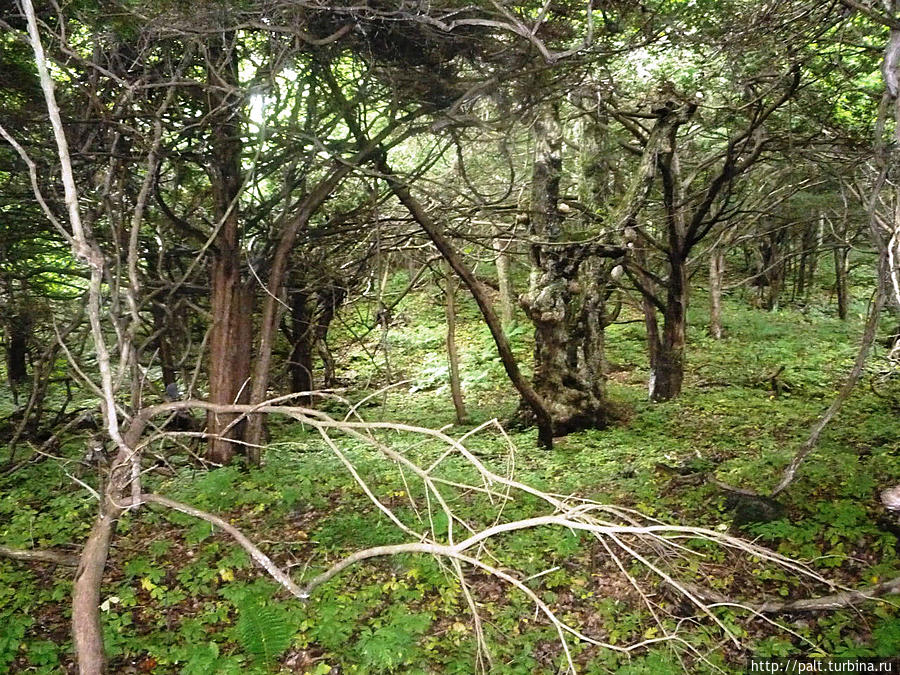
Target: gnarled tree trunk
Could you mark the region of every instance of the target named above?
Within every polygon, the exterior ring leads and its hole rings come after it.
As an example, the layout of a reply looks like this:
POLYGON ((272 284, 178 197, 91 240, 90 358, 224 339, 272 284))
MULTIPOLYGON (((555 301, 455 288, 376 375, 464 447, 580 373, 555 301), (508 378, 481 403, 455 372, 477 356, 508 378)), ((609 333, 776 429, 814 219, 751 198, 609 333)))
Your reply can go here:
POLYGON ((558 106, 550 105, 539 117, 534 126, 535 143, 530 220, 532 270, 528 292, 521 297, 522 305, 535 328, 534 371, 533 381, 536 392, 544 401, 552 420, 554 435, 561 435, 580 428, 606 426, 610 417, 610 408, 605 397, 604 349, 603 339, 605 290, 602 286, 601 264, 590 244, 563 243, 560 192, 562 137, 558 106))

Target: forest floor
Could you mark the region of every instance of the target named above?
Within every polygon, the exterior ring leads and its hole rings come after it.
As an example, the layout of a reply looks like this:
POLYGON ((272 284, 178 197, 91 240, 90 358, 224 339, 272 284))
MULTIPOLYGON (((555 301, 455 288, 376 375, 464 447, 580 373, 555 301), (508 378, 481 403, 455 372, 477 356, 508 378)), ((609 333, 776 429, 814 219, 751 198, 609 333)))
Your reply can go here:
MULTIPOLYGON (((730 484, 766 493, 834 396, 857 351, 866 302, 857 301, 850 321, 838 321, 825 297, 808 305, 763 313, 737 293, 725 303, 726 338, 718 342, 706 336, 704 297, 693 298, 684 396, 663 405, 646 400, 648 371, 642 324, 630 309, 607 332, 610 396, 626 414, 613 428, 571 434, 549 451, 537 448, 534 430, 513 430, 506 436, 490 425, 466 438, 465 445, 486 465, 545 491, 628 507, 664 522, 731 532, 808 563, 812 570, 849 587, 861 587, 899 575, 898 520, 885 513, 877 495, 900 481, 900 386, 879 376, 885 350, 879 347, 862 382, 781 499, 785 510, 779 519, 737 527, 727 496, 701 479, 707 472, 730 484)), ((282 592, 228 537, 188 515, 148 507, 120 523, 102 593, 103 620, 112 673, 473 673, 476 656, 473 622, 459 583, 430 556, 403 556, 363 562, 320 588, 305 605, 282 592)), ((501 565, 535 577, 529 586, 570 624, 618 647, 678 630, 679 638, 625 653, 569 641, 580 673, 743 672, 748 656, 896 656, 900 646, 900 615, 895 602, 871 602, 861 607, 762 619, 736 607, 718 607, 713 613, 741 642, 737 647, 711 619, 669 591, 636 560, 625 560, 628 573, 659 607, 657 624, 631 582, 594 539, 546 527, 505 537, 497 543, 501 565)), ((295 422, 275 419, 263 468, 236 466, 207 471, 176 457, 168 446, 153 446, 164 471, 147 474, 147 484, 155 491, 220 515, 241 528, 299 582, 357 549, 409 540, 368 498, 318 432, 295 422)), ((361 417, 440 428, 456 438, 490 419, 509 419, 518 405, 486 330, 469 302, 461 302, 459 335, 463 385, 471 424, 455 426, 448 384, 441 299, 419 293, 399 305, 388 333, 371 332, 361 345, 351 340, 370 320, 368 307, 358 306, 333 331, 343 396, 358 403, 361 417)), ((74 671, 68 622, 71 572, 64 568, 0 559, 0 671, 47 673, 74 671)), ((34 463, 0 480, 0 545, 76 551, 90 527, 96 504, 73 480, 85 439, 73 434, 60 449, 66 460, 34 463)), ((468 577, 491 647, 492 673, 557 673, 564 660, 556 634, 524 595, 481 572, 468 577)), ((672 561, 673 569, 745 603, 828 594, 830 590, 746 556, 700 545, 706 558, 672 561)), ((418 492, 394 464, 346 436, 333 441, 386 505, 412 524, 418 518, 408 499, 418 492)), ((378 438, 419 462, 440 451, 413 433, 385 430, 378 438)), ((452 506, 476 521, 484 504, 463 491, 452 506)), ((516 325, 509 332, 523 363, 529 362, 529 329, 516 325)), ((509 505, 503 518, 535 516, 540 506, 527 499, 509 505)), ((465 476, 467 467, 448 460, 446 476, 465 476)), ((342 418, 347 406, 329 401, 323 408, 342 418)))

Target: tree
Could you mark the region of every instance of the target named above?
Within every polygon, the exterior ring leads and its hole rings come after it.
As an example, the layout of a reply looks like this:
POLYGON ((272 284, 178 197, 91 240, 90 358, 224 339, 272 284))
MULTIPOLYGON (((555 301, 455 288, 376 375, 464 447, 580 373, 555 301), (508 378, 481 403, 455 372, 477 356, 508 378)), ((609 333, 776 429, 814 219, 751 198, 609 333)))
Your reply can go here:
MULTIPOLYGON (((479 604, 463 569, 473 568, 524 594, 557 632, 568 669, 575 670, 567 635, 610 649, 632 650, 583 635, 563 621, 527 583, 536 577, 501 567, 489 544, 499 535, 545 527, 581 532, 599 541, 627 582, 650 604, 634 566, 640 565, 734 639, 733 633, 710 605, 721 600, 680 580, 686 538, 733 550, 814 581, 825 579, 792 561, 718 531, 662 524, 633 512, 591 500, 557 497, 493 472, 458 440, 438 431, 402 424, 338 420, 318 410, 271 400, 268 388, 283 309, 293 311, 288 347, 296 360, 294 390, 311 383, 312 349, 323 341, 344 292, 361 273, 369 246, 356 223, 347 230, 360 251, 345 252, 357 274, 320 274, 310 261, 337 257, 322 243, 356 216, 366 225, 388 194, 396 198, 475 297, 514 384, 537 418, 541 442, 550 446, 555 433, 606 420, 602 347, 610 259, 623 256, 625 247, 602 241, 607 232, 567 232, 564 221, 562 104, 542 101, 535 136, 528 237, 536 278, 525 301, 538 330, 535 382, 523 378, 490 297, 458 243, 465 232, 444 228, 443 213, 419 198, 431 157, 403 163, 402 142, 416 134, 476 124, 458 117, 475 90, 495 80, 498 60, 511 69, 537 61, 555 65, 571 53, 571 25, 592 27, 593 11, 566 6, 382 9, 243 4, 182 12, 161 3, 151 21, 95 16, 79 6, 41 24, 30 0, 22 0, 25 28, 51 125, 52 153, 27 148, 3 125, 0 131, 33 178, 35 201, 71 252, 72 276, 84 292, 92 355, 78 354, 63 332, 59 339, 75 371, 102 411, 104 440, 113 447, 111 460, 98 479, 98 512, 80 556, 73 592, 73 632, 81 671, 95 674, 105 669, 99 593, 117 521, 159 506, 200 518, 229 534, 283 588, 301 601, 351 565, 383 556, 422 554, 439 556, 457 577, 473 620, 480 671, 490 672, 479 604), (406 537, 403 543, 356 551, 301 586, 228 520, 147 490, 146 447, 161 434, 156 420, 187 410, 208 414, 211 459, 225 464, 242 442, 257 446, 262 415, 282 414, 317 431, 377 509, 406 537), (379 498, 331 436, 338 432, 413 476, 412 512, 429 514, 417 524, 379 498), (265 77, 277 81, 271 136, 252 139, 246 119, 248 84, 241 71, 267 48, 306 67, 301 87, 273 57, 265 77), (173 354, 174 335, 190 345, 196 331, 209 335, 209 400, 188 397, 151 405, 157 356, 167 394, 183 359, 173 354), (440 447, 421 467, 384 441, 384 432, 415 435, 440 447), (490 46, 498 36, 516 35, 526 48, 507 63, 490 46), (503 506, 516 494, 540 508, 522 519, 503 519, 503 506), (439 471, 451 454, 475 477, 467 483, 439 471), (464 517, 452 505, 477 498, 487 505, 476 517, 464 517), (203 315, 208 303, 210 317, 178 326, 181 308, 203 315), (200 241, 201 255, 178 250, 186 238, 200 241), (83 124, 73 112, 87 101, 93 124, 83 124), (55 86, 50 66, 72 73, 55 86), (251 336, 257 318, 259 334, 253 361, 251 336), (42 43, 54 34, 49 56, 42 43), (460 75, 478 73, 474 85, 460 75), (316 34, 297 28, 306 21, 316 34)), ((646 112, 609 107, 584 132, 591 138, 608 118, 616 118, 642 145, 624 197, 610 206, 607 221, 630 245, 627 268, 647 307, 663 309, 665 325, 653 335, 656 315, 648 314, 660 400, 681 387, 691 252, 734 214, 734 180, 759 160, 768 143, 761 129, 798 87, 799 71, 764 77, 771 87, 748 97, 747 107, 723 107, 724 118, 742 114, 743 125, 724 138, 717 125, 701 129, 696 98, 672 96, 646 112), (657 251, 664 254, 664 272, 652 264, 657 251)), ((897 590, 897 579, 868 589, 810 601, 753 604, 753 611, 772 613, 858 602, 870 594, 897 590)), ((602 191, 586 169, 575 182, 595 182, 585 190, 584 229, 596 227, 602 191)), ((884 259, 895 246, 893 224, 873 210, 872 220, 884 259)), ((638 643, 679 640, 660 620, 661 635, 638 643)), ((181 347, 190 357, 203 357, 203 346, 181 347)), ((45 552, 25 556, 68 562, 45 552)), ((866 336, 870 344, 878 320, 872 318, 866 336)))

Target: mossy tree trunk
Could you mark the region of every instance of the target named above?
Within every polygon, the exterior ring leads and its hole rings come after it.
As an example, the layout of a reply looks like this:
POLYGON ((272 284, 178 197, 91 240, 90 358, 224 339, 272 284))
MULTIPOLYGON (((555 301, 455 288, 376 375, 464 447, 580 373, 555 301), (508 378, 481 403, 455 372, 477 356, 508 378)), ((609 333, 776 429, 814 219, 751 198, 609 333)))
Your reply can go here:
POLYGON ((580 428, 606 426, 612 413, 605 395, 604 346, 603 338, 605 291, 602 287, 604 271, 596 249, 590 245, 565 241, 560 203, 560 184, 562 164, 562 133, 558 105, 554 104, 543 108, 533 127, 535 149, 532 179, 532 195, 529 219, 532 242, 530 252, 532 268, 528 292, 522 296, 522 305, 535 328, 534 373, 533 381, 536 392, 544 401, 551 416, 554 434, 561 435, 580 428))

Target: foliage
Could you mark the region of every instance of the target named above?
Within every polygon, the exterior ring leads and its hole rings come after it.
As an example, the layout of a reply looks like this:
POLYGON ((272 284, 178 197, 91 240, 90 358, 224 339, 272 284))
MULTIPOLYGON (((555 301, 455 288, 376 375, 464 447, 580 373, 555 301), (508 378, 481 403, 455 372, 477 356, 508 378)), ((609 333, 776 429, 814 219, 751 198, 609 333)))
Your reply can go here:
POLYGON ((251 601, 247 601, 239 608, 239 616, 235 628, 241 647, 252 656, 259 659, 270 668, 290 645, 291 637, 290 627, 282 613, 271 607, 256 604, 251 601))
MULTIPOLYGON (((472 643, 462 591, 431 559, 409 558, 350 572, 302 606, 280 599, 273 583, 261 578, 246 554, 204 524, 182 514, 153 512, 141 526, 123 522, 121 579, 104 590, 106 637, 113 659, 153 659, 156 672, 272 672, 291 659, 301 659, 307 672, 354 665, 366 672, 413 672, 436 663, 447 672, 471 673, 472 643)), ((657 464, 716 470, 723 480, 764 488, 805 432, 798 419, 811 421, 825 403, 851 354, 853 327, 834 320, 810 324, 803 313, 786 310, 757 321, 756 310, 727 301, 729 339, 716 343, 693 331, 692 386, 682 399, 661 406, 644 401, 646 365, 635 323, 612 327, 608 343, 610 360, 631 366, 610 393, 633 408, 629 422, 604 431, 585 431, 563 440, 552 454, 537 450, 528 432, 516 432, 518 477, 548 490, 600 497, 662 517, 727 528, 731 517, 721 496, 704 486, 681 485, 657 464), (794 387, 778 399, 756 375, 779 363, 788 364, 784 377, 794 387), (745 349, 757 350, 751 368, 736 368, 745 349), (807 359, 834 366, 816 376, 807 359)), ((374 509, 361 506, 359 494, 317 436, 295 425, 283 425, 263 468, 246 471, 230 467, 199 473, 186 467, 176 478, 157 478, 164 493, 227 514, 238 525, 253 529, 273 554, 306 557, 316 550, 329 557, 362 546, 397 542, 395 529, 374 509)), ((866 390, 859 390, 839 425, 828 431, 818 459, 813 459, 788 497, 789 519, 753 526, 752 531, 783 553, 810 559, 853 584, 872 583, 898 573, 894 536, 880 529, 871 496, 886 480, 900 479, 892 412, 866 390)), ((586 542, 564 531, 510 536, 500 551, 542 573, 548 560, 560 569, 543 577, 539 588, 559 600, 576 591, 587 601, 606 639, 618 643, 638 638, 653 626, 639 607, 611 587, 593 585, 607 576, 584 550, 586 542)), ((0 588, 6 589, 1 657, 7 665, 25 658, 40 668, 67 658, 67 639, 54 651, 55 637, 68 635, 61 609, 67 599, 68 583, 42 588, 35 573, 12 562, 0 562, 0 588), (56 618, 35 632, 32 617, 37 610, 56 618)), ((79 493, 58 494, 68 480, 61 472, 53 483, 37 465, 4 484, 4 542, 27 547, 33 536, 44 545, 66 543, 76 522, 89 520, 90 506, 79 493)), ((546 636, 541 626, 522 621, 522 601, 488 589, 484 601, 491 617, 497 672, 552 672, 553 657, 535 659, 546 636)), ((872 618, 870 634, 828 615, 804 628, 788 624, 829 653, 849 654, 850 645, 864 645, 873 654, 885 654, 893 643, 897 619, 891 607, 875 605, 863 611, 872 618)), ((449 400, 435 390, 389 392, 384 416, 405 416, 438 426, 450 418, 449 400)), ((585 651, 585 672, 681 672, 665 649, 628 659, 585 651)), ((341 443, 373 485, 399 507, 408 488, 394 468, 372 461, 352 443, 341 443)), ((724 593, 752 583, 774 597, 792 597, 798 587, 786 578, 737 570, 719 582, 724 593)), ((758 624, 746 639, 754 654, 778 656, 805 653, 805 647, 758 624)), ((472 318, 460 327, 465 377, 482 368, 477 358, 487 337, 472 318)), ((509 396, 500 372, 479 381, 485 402, 475 407, 482 420, 509 396)), ((430 368, 411 340, 407 351, 395 351, 395 361, 415 377, 430 368)), ((486 458, 503 458, 499 437, 472 437, 471 448, 486 458)), ((701 631, 685 636, 698 646, 715 642, 701 631)), ((426 446, 405 447, 410 456, 428 456, 426 446)), ((509 517, 528 512, 529 504, 510 505, 509 517)), ((448 466, 446 477, 467 478, 461 467, 448 466)), ((458 502, 462 514, 478 507, 458 502)))
MULTIPOLYGON (((466 436, 466 447, 495 470, 554 494, 587 496, 650 516, 750 536, 851 586, 877 583, 898 574, 897 527, 877 502, 878 491, 900 481, 897 372, 885 366, 886 342, 877 347, 861 386, 826 433, 772 517, 745 519, 705 476, 767 493, 833 395, 853 360, 874 279, 863 196, 854 191, 881 183, 868 151, 882 86, 879 67, 888 30, 826 3, 671 0, 581 6, 577 3, 423 3, 395 8, 257 2, 201 3, 86 0, 39 12, 89 236, 105 268, 92 297, 98 330, 79 325, 89 270, 70 249, 67 226, 51 227, 32 193, 30 174, 16 150, 0 145, 0 319, 10 395, 0 395, 0 428, 10 472, 0 474, 0 543, 16 547, 77 551, 95 516, 115 434, 98 428, 97 378, 111 378, 121 429, 177 382, 188 396, 231 402, 262 382, 261 396, 322 385, 330 390, 309 405, 371 420, 403 420, 466 436), (515 291, 526 289, 543 245, 525 175, 540 170, 536 124, 550 107, 560 119, 556 214, 571 243, 629 248, 628 265, 645 256, 644 281, 597 272, 621 311, 605 332, 608 394, 622 414, 609 428, 580 430, 556 441, 553 453, 538 448, 479 309, 461 292, 457 308, 461 379, 472 425, 452 425, 443 274, 402 189, 424 205, 491 301, 502 286, 497 245, 504 245, 515 291), (650 280, 660 305, 688 309, 685 394, 662 405, 648 401, 647 319, 640 310, 650 280), (224 341, 243 360, 270 327, 274 360, 253 383, 207 347, 226 315, 240 322, 249 344, 224 341), (708 290, 699 278, 712 246, 726 249, 724 340, 706 335, 708 290), (642 166, 657 169, 629 228, 616 222, 642 166), (655 129, 675 109, 692 110, 658 153, 647 155, 655 129), (712 200, 683 251, 671 243, 707 194, 712 200), (249 294, 248 311, 217 313, 223 291, 249 294), (682 271, 692 287, 672 306, 666 293, 682 271), (235 391, 216 397, 213 372, 234 376, 235 391), (274 280, 278 251, 284 251, 284 279, 274 280), (116 362, 104 371, 102 339, 116 362), (261 319, 263 302, 276 308, 268 325, 261 319), (94 439, 107 444, 84 456, 94 439)), ((478 655, 467 596, 476 597, 496 673, 558 673, 563 660, 555 635, 521 594, 476 571, 467 588, 439 561, 425 556, 395 556, 349 569, 303 604, 285 597, 243 550, 206 521, 147 504, 120 517, 99 604, 106 648, 115 672, 314 673, 471 672, 478 655)), ((406 524, 445 538, 452 525, 418 481, 350 436, 326 440, 294 419, 272 419, 263 466, 205 464, 194 438, 199 419, 182 419, 183 436, 146 430, 142 487, 214 513, 245 532, 298 581, 308 580, 354 550, 407 540, 359 486, 360 479, 406 524)), ((493 552, 497 566, 523 570, 529 589, 573 625, 615 646, 679 634, 630 654, 575 645, 574 660, 587 673, 737 672, 746 654, 721 648, 723 624, 755 655, 887 656, 898 642, 898 617, 891 603, 767 624, 733 606, 699 617, 662 586, 636 593, 649 574, 635 559, 616 566, 596 540, 563 528, 504 533, 493 552)), ((71 668, 70 575, 50 566, 0 560, 0 671, 60 672, 71 668)), ((0 120, 36 162, 37 182, 56 218, 65 213, 56 156, 19 10, 2 9, 0 120)), ((436 443, 381 429, 373 439, 425 467, 461 520, 489 528, 497 508, 508 518, 533 516, 539 500, 443 488, 480 481, 472 466, 436 443)), ((799 597, 811 590, 783 571, 700 542, 685 543, 705 557, 672 558, 678 573, 738 600, 799 597)), ((536 326, 519 309, 503 329, 524 374, 531 378, 536 326)), ((562 364, 578 360, 580 335, 569 334, 562 364)))

